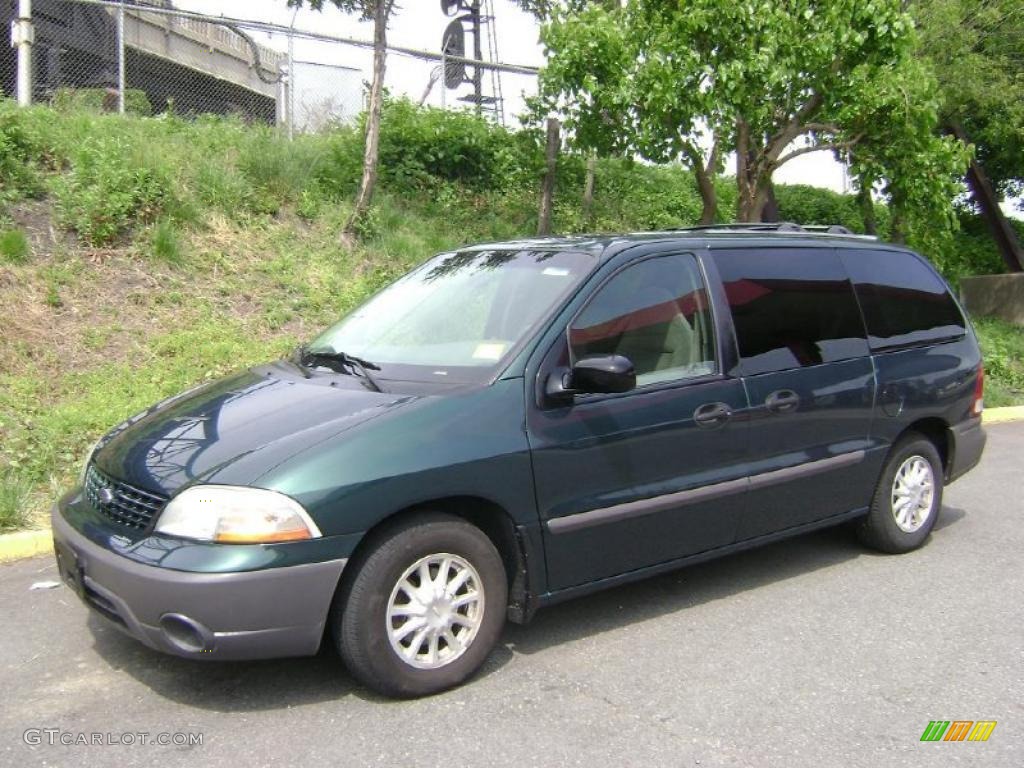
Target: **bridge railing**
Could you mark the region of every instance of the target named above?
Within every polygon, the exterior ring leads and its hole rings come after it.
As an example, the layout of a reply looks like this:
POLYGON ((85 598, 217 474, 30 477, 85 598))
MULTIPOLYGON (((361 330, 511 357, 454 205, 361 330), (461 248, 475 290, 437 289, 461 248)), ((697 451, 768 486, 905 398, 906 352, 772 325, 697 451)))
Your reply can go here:
MULTIPOLYGON (((243 119, 278 125, 289 132, 354 120, 363 107, 362 75, 357 67, 315 61, 316 69, 296 57, 293 33, 257 21, 219 17, 179 10, 164 0, 135 0, 123 3, 106 0, 32 0, 32 31, 30 101, 104 110, 132 112, 152 115, 170 112, 184 116, 204 114, 237 115, 243 119), (308 101, 316 93, 316 105, 308 101)), ((0 87, 4 95, 16 95, 18 65, 7 49, 0 53, 0 87)), ((17 16, 17 8, 0 5, 0 23, 7 28, 17 16)))
MULTIPOLYGON (((322 130, 336 124, 354 121, 363 108, 372 59, 371 42, 249 18, 234 18, 176 9, 169 0, 31 0, 31 19, 14 25, 20 54, 29 53, 30 67, 18 67, 11 48, 0 48, 0 88, 5 96, 18 94, 20 102, 45 101, 103 110, 188 116, 210 113, 275 124, 288 132, 322 130), (18 77, 25 70, 31 77, 18 77)), ((424 103, 445 108, 467 108, 473 104, 504 122, 506 110, 500 78, 506 78, 505 93, 527 94, 536 91, 536 69, 391 45, 386 85, 424 103), (476 100, 464 92, 475 82, 476 100), (450 82, 453 71, 462 73, 455 84, 450 82)), ((28 0, 0 1, 0 24, 7 28, 20 15, 17 5, 28 0)), ((247 3, 231 3, 231 11, 244 13, 247 3)), ((210 8, 224 9, 228 4, 210 0, 210 8)), ((441 25, 450 21, 438 10, 441 25)), ((330 19, 328 10, 317 21, 330 19)))

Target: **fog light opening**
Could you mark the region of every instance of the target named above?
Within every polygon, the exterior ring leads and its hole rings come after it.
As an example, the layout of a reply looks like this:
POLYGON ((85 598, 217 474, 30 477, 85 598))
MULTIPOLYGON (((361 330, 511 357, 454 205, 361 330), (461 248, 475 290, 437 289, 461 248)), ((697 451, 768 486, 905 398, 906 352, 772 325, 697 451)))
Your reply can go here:
POLYGON ((160 620, 160 625, 165 637, 171 645, 180 650, 190 653, 208 652, 213 650, 214 644, 214 638, 213 633, 200 623, 181 614, 164 614, 160 620))

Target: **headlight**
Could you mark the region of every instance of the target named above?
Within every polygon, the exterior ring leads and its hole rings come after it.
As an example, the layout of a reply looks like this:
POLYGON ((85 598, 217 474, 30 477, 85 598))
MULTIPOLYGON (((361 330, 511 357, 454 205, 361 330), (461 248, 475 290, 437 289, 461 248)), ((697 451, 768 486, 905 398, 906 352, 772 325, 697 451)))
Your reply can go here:
POLYGON ((270 543, 303 540, 320 537, 321 533, 301 505, 286 495, 269 490, 239 486, 211 485, 196 485, 185 490, 173 498, 164 509, 155 528, 157 532, 188 538, 226 543, 270 543))

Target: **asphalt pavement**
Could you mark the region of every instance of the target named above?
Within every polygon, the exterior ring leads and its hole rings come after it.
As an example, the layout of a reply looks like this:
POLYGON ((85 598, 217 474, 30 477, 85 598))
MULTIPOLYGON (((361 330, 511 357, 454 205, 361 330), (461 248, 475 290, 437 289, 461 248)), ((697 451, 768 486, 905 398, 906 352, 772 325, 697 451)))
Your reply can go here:
POLYGON ((235 664, 191 662, 151 652, 91 614, 66 588, 32 589, 32 585, 59 578, 50 557, 36 558, 0 567, 0 765, 125 766, 398 766, 787 766, 1023 766, 1024 760, 1024 423, 991 426, 983 464, 948 489, 938 526, 924 549, 901 557, 864 551, 845 528, 816 533, 546 609, 527 627, 508 626, 502 643, 478 678, 458 690, 420 701, 386 701, 357 686, 330 652, 310 659, 235 664), (929 720, 994 720, 998 723, 987 742, 920 742, 929 720), (203 743, 143 744, 158 738, 180 743, 191 735, 203 743))

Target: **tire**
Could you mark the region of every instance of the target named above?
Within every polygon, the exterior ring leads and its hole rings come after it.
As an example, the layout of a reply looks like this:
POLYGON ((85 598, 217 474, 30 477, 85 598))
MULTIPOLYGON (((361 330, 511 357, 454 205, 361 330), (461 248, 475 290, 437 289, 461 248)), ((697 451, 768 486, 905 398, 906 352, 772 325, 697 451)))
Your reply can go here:
POLYGON ((408 698, 433 694, 459 685, 475 672, 489 655, 503 628, 507 602, 508 581, 502 558, 488 537, 480 529, 456 516, 426 512, 397 525, 374 543, 333 605, 331 621, 338 650, 350 672, 363 684, 386 696, 408 698), (425 585, 423 564, 429 581, 425 585), (448 575, 441 579, 443 567, 448 575))
POLYGON ((922 546, 936 523, 941 508, 943 488, 943 465, 937 449, 931 441, 913 432, 898 441, 890 452, 873 496, 869 513, 860 523, 857 530, 860 539, 865 545, 886 553, 906 553, 922 546))

